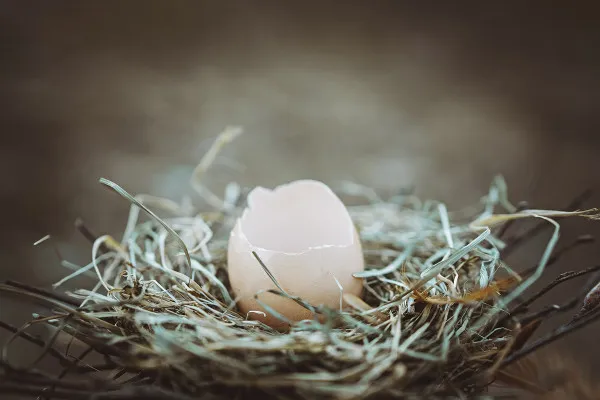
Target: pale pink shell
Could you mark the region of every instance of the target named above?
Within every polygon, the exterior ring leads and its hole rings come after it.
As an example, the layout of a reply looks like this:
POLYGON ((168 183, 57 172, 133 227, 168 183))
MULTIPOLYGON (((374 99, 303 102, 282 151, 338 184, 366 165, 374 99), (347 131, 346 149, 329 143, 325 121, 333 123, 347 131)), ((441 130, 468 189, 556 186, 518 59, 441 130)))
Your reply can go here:
MULTIPOLYGON (((258 319, 277 329, 287 328, 286 324, 271 315, 255 301, 254 295, 261 290, 276 289, 276 287, 252 254, 254 250, 287 293, 302 298, 314 306, 325 305, 339 310, 341 295, 337 280, 345 292, 359 296, 362 291, 362 281, 351 274, 364 270, 364 262, 360 240, 350 216, 343 203, 326 184, 312 180, 299 180, 270 190, 260 187, 255 188, 249 195, 247 208, 232 230, 228 251, 228 265, 229 277, 234 294, 239 298, 238 305, 241 311, 251 319, 258 319)), ((310 312, 295 302, 270 293, 262 293, 257 298, 293 322, 315 317, 310 312)))

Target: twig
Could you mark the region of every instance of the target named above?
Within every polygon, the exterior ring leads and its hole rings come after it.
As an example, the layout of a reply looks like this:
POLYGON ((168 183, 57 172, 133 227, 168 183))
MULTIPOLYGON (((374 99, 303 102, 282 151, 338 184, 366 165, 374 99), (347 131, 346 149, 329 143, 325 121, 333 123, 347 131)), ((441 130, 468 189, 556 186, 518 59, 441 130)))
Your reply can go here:
POLYGON ((196 400, 198 399, 181 393, 178 393, 155 386, 145 387, 147 386, 136 386, 134 387, 127 387, 120 390, 108 392, 98 393, 93 395, 88 399, 93 400, 196 400))
MULTIPOLYGON (((535 320, 538 320, 544 317, 547 317, 552 314, 560 312, 564 312, 572 309, 577 305, 597 280, 598 271, 589 278, 587 283, 582 288, 577 295, 567 302, 561 305, 554 304, 545 308, 542 310, 531 315, 526 316, 521 319, 521 323, 526 324, 535 320)), ((577 276, 572 276, 572 278, 583 275, 586 273, 594 272, 594 270, 598 270, 598 265, 597 267, 593 267, 583 271, 579 271, 577 276)), ((584 316, 585 315, 576 314, 570 323, 572 323, 576 320, 584 316)))
MULTIPOLYGON (((549 227, 548 225, 543 222, 539 222, 531 228, 522 234, 514 237, 510 240, 507 240, 507 246, 501 251, 501 255, 504 259, 529 240, 530 240, 549 227)), ((591 189, 586 189, 585 191, 570 202, 565 209, 567 211, 573 211, 580 207, 582 204, 590 198, 593 192, 591 189)))
POLYGON ((550 305, 543 308, 543 309, 530 314, 523 317, 519 320, 524 324, 532 323, 537 321, 542 322, 542 320, 550 315, 560 311, 565 311, 572 308, 577 301, 571 300, 566 304, 562 306, 555 304, 550 305))
MULTIPOLYGON (((594 310, 600 305, 600 282, 596 283, 597 279, 592 282, 593 287, 588 291, 584 298, 583 304, 581 308, 576 315, 573 316, 571 323, 587 315, 594 310)), ((596 276, 593 278, 597 278, 596 276)))
MULTIPOLYGON (((40 396, 43 392, 44 387, 36 387, 32 385, 27 385, 20 383, 0 382, 0 393, 7 394, 16 394, 34 396, 40 396)), ((77 400, 81 399, 82 400, 88 399, 95 392, 86 390, 82 390, 64 389, 62 388, 54 392, 53 396, 60 399, 77 400)))
POLYGON ((592 273, 600 270, 600 265, 596 265, 596 266, 588 268, 584 270, 575 272, 573 271, 565 272, 561 274, 552 282, 533 295, 527 300, 517 306, 510 314, 514 315, 528 308, 527 307, 555 287, 562 283, 575 278, 592 273))
MULTIPOLYGON (((75 226, 82 235, 92 244, 96 242, 99 237, 90 231, 81 218, 77 218, 75 222, 75 226)), ((105 253, 110 251, 110 250, 105 243, 101 243, 99 249, 101 253, 105 253)))
MULTIPOLYGON (((595 238, 590 235, 582 235, 577 237, 574 241, 564 246, 558 250, 556 252, 548 261, 546 265, 547 268, 551 266, 556 264, 563 256, 582 245, 591 244, 595 242, 595 238)), ((519 274, 522 276, 528 276, 534 272, 537 267, 533 266, 519 274)))
POLYGON ((528 346, 514 353, 505 359, 502 364, 502 368, 532 353, 540 348, 553 342, 592 323, 599 319, 600 319, 600 312, 596 311, 587 315, 587 316, 580 319, 571 324, 564 325, 558 328, 548 335, 540 339, 528 346))
MULTIPOLYGON (((502 326, 505 325, 508 320, 523 312, 527 311, 528 306, 558 285, 566 281, 588 274, 595 272, 600 270, 600 265, 580 271, 571 271, 560 274, 556 279, 526 300, 522 300, 522 302, 507 314, 499 319, 498 325, 502 326)), ((551 305, 539 311, 521 318, 520 323, 524 325, 529 323, 537 319, 545 317, 556 312, 560 312, 569 310, 573 308, 587 292, 581 292, 580 294, 562 306, 556 305, 551 305)), ((587 284, 584 288, 588 286, 587 284)))
MULTIPOLYGON (((5 322, 0 321, 0 327, 14 334, 18 333, 18 337, 26 340, 35 345, 42 347, 42 348, 46 346, 46 342, 40 338, 34 336, 28 333, 23 331, 19 332, 19 329, 5 322)), ((48 353, 57 358, 61 365, 66 367, 73 364, 73 362, 59 351, 52 347, 48 349, 48 353)))
POLYGON ((78 307, 79 305, 75 300, 65 295, 59 293, 51 292, 47 290, 30 286, 26 284, 11 280, 8 280, 4 282, 5 285, 20 289, 32 293, 45 297, 59 301, 73 306, 78 307))
MULTIPOLYGON (((589 244, 595 242, 595 238, 590 235, 581 235, 572 242, 566 245, 561 248, 551 257, 549 259, 546 265, 546 273, 549 269, 549 267, 553 266, 565 255, 569 252, 580 246, 585 244, 589 244)), ((530 276, 534 273, 538 266, 533 266, 524 271, 519 274, 525 278, 530 276)), ((524 302, 523 296, 519 296, 514 300, 524 302)))
POLYGON ((112 381, 95 379, 62 380, 43 374, 39 371, 31 369, 28 371, 17 371, 8 369, 8 373, 1 375, 4 381, 15 382, 26 384, 37 385, 44 387, 55 385, 59 388, 64 388, 82 390, 115 390, 121 387, 121 385, 113 383, 112 381))
POLYGON ((522 321, 517 321, 518 332, 516 336, 515 342, 510 352, 514 352, 521 349, 524 346, 539 327, 543 321, 540 319, 536 319, 530 322, 522 321))
MULTIPOLYGON (((83 369, 85 373, 86 372, 99 370, 93 366, 86 366, 82 367, 77 364, 93 351, 93 347, 89 347, 83 351, 69 366, 65 367, 57 377, 58 381, 62 379, 70 372, 77 367, 77 370, 83 369)), ((49 393, 40 399, 50 400, 53 394, 56 389, 56 385, 53 385, 48 389, 49 393)))

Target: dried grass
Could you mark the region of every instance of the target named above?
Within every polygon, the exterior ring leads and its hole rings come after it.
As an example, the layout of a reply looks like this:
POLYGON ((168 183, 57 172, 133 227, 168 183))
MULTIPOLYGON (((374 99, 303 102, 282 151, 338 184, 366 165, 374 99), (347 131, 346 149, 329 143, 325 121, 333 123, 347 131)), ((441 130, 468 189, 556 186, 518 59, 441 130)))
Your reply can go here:
MULTIPOLYGON (((8 342, 3 353, 0 392, 39 394, 44 398, 95 399, 140 398, 243 398, 312 399, 464 397, 483 393, 493 380, 508 380, 505 367, 518 361, 537 348, 596 319, 600 314, 591 311, 530 346, 526 343, 541 320, 578 305, 588 288, 571 304, 539 312, 528 309, 531 302, 521 296, 563 252, 576 247, 572 244, 555 253, 560 227, 555 219, 561 217, 597 218, 596 210, 556 211, 520 209, 509 202, 505 182, 497 177, 477 207, 451 214, 442 202, 421 200, 409 192, 382 200, 372 189, 345 182, 337 191, 342 198, 361 196, 364 205, 348 207, 362 239, 367 270, 357 275, 364 280, 365 298, 342 294, 349 308, 329 309, 297 300, 325 318, 298 322, 285 334, 238 313, 227 280, 226 252, 229 232, 244 207, 245 191, 230 183, 222 200, 202 186, 199 178, 207 172, 220 147, 238 135, 240 130, 229 130, 222 134, 194 173, 192 185, 216 207, 213 211, 196 212, 171 200, 131 195, 112 181, 100 180, 133 204, 122 240, 106 235, 96 238, 81 225, 82 232, 93 239, 91 263, 80 267, 64 261, 64 265, 75 270, 55 284, 51 292, 12 282, 1 285, 0 292, 43 303, 49 311, 19 330, 2 322, 15 336, 37 343, 66 367, 58 377, 29 367, 21 368, 10 365, 7 353, 13 341, 8 342), (513 245, 524 245, 523 237, 504 239, 507 222, 522 218, 537 218, 555 230, 536 267, 520 272, 506 264, 502 254, 513 245), (105 358, 103 365, 88 365, 84 359, 71 359, 52 348, 59 332, 86 344, 86 354, 99 351, 105 358), (48 324, 56 328, 54 336, 44 342, 24 332, 32 324, 48 324), (62 294, 58 291, 79 275, 88 275, 96 281, 90 289, 76 288, 62 294), (93 380, 86 378, 100 371, 110 371, 93 380)), ((510 385, 536 392, 536 383, 512 381, 510 385)), ((595 267, 555 283, 599 270, 595 267)), ((257 260, 268 274, 268 266, 257 260)), ((586 237, 576 243, 590 242, 586 237)))

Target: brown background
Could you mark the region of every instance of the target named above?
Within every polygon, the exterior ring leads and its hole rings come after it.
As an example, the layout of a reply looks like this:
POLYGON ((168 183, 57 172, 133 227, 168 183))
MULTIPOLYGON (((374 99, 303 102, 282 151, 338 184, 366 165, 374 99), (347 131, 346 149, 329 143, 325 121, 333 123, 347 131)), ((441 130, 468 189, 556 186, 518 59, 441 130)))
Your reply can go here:
MULTIPOLYGON (((65 257, 82 264, 89 258, 89 246, 72 229, 72 220, 81 215, 95 231, 118 234, 124 227, 128 204, 97 184, 100 176, 111 178, 133 193, 144 192, 180 199, 187 188, 188 174, 219 131, 228 124, 244 125, 247 133, 226 150, 207 182, 219 194, 225 182, 235 180, 247 185, 271 185, 307 176, 332 183, 345 178, 389 191, 414 184, 419 194, 443 200, 454 208, 478 201, 497 172, 506 176, 513 202, 526 199, 537 208, 559 208, 588 186, 596 189, 600 172, 598 127, 600 26, 591 2, 563 2, 561 6, 488 3, 481 6, 421 2, 419 6, 396 1, 345 2, 207 1, 2 1, 0 28, 1 134, 0 165, 2 218, 0 278, 24 280, 46 286, 65 274, 48 244, 33 249, 32 242, 51 233, 65 257)), ((584 366, 600 367, 596 343, 598 328, 593 326, 562 343, 562 350, 573 353, 584 366)), ((565 258, 548 277, 565 270, 586 268, 600 261, 598 244, 565 258)), ((537 262, 548 236, 542 236, 509 260, 518 269, 537 262)), ((600 233, 598 224, 579 221, 565 224, 564 241, 580 232, 600 233)), ((29 318, 27 312, 2 299, 0 317, 19 323, 29 318)), ((571 297, 581 284, 574 283, 559 290, 553 302, 571 297)), ((598 195, 586 206, 600 206, 598 195)))

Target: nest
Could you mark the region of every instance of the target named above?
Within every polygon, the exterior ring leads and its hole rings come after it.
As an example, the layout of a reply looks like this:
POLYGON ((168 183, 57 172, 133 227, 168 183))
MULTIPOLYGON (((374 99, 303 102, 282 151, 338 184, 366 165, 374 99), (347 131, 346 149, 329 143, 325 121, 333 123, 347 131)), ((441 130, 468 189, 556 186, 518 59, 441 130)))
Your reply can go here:
MULTIPOLYGON (((583 199, 577 199, 568 211, 530 210, 523 204, 514 207, 509 201, 503 179, 497 178, 479 203, 469 209, 450 213, 440 201, 422 201, 409 191, 384 199, 368 188, 346 182, 337 191, 341 198, 363 198, 362 204, 348 207, 362 240, 367 269, 362 274, 365 295, 360 298, 339 292, 347 307, 335 310, 299 301, 315 312, 315 319, 294 324, 288 332, 279 332, 238 312, 227 278, 226 254, 229 232, 245 205, 246 191, 230 183, 224 197, 212 211, 198 212, 168 200, 131 195, 112 181, 100 180, 133 204, 123 237, 119 241, 108 235, 96 237, 79 221, 79 230, 92 241, 91 263, 84 267, 62 262, 74 271, 48 290, 10 281, 1 285, 0 292, 45 305, 48 311, 19 329, 4 322, 0 325, 14 334, 5 347, 0 373, 0 392, 37 395, 45 399, 153 399, 271 398, 275 399, 440 398, 472 396, 485 393, 494 381, 540 394, 544 389, 509 370, 537 349, 597 319, 598 288, 594 288, 598 267, 561 274, 552 284, 525 298, 526 291, 562 254, 592 239, 585 236, 556 250, 559 226, 555 219, 562 217, 597 218, 596 210, 575 211, 583 199), (18 336, 42 347, 41 358, 48 355, 58 359, 64 369, 57 375, 30 366, 20 367, 10 363, 7 354, 18 336), (538 264, 528 268, 511 268, 505 261, 506 255, 548 226, 555 230, 538 264), (539 310, 531 308, 533 302, 560 283, 592 272, 593 277, 570 303, 539 310), (543 320, 582 305, 570 322, 532 343, 529 339, 543 320), (508 228, 516 219, 538 218, 542 221, 520 235, 508 236, 508 228), (77 343, 85 351, 74 357, 56 349, 58 340, 77 343), (88 289, 75 288, 62 292, 72 278, 86 275, 95 281, 88 289), (53 334, 47 338, 35 337, 26 330, 39 323, 51 326, 53 334), (92 353, 101 353, 103 362, 91 365, 85 358, 92 353)), ((222 145, 234 137, 230 131, 219 137, 194 174, 195 187, 222 145)), ((256 258, 268 275, 268 266, 256 258)), ((286 297, 281 290, 270 291, 286 297)))

